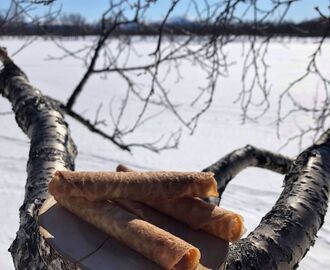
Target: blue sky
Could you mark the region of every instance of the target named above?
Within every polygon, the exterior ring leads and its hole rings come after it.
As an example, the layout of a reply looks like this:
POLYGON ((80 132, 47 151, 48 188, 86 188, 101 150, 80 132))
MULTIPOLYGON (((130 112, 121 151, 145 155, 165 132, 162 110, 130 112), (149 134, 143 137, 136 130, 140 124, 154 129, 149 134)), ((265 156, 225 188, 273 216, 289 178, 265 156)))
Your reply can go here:
MULTIPOLYGON (((62 11, 68 13, 80 13, 87 18, 88 21, 96 21, 109 4, 109 0, 56 0, 53 8, 57 9, 61 7, 62 11)), ((319 7, 321 11, 328 15, 329 13, 330 0, 301 0, 298 2, 293 4, 286 18, 293 21, 300 21, 317 17, 318 15, 314 8, 319 7)), ((148 20, 160 20, 165 14, 167 9, 170 4, 171 0, 158 0, 156 5, 154 5, 146 15, 148 20)), ((185 11, 189 3, 189 0, 181 0, 174 11, 172 16, 181 16, 185 11)), ((40 15, 46 12, 46 8, 39 4, 33 12, 40 15)), ((8 7, 10 0, 1 0, 0 6, 0 10, 3 11, 8 7)), ((265 8, 269 7, 270 0, 259 0, 260 7, 265 8)), ((193 12, 188 14, 189 19, 194 19, 195 13, 193 12)), ((244 7, 242 4, 238 11, 243 13, 244 7)), ((209 0, 209 2, 215 2, 215 0, 209 0)), ((200 0, 196 2, 202 3, 203 1, 200 0)))

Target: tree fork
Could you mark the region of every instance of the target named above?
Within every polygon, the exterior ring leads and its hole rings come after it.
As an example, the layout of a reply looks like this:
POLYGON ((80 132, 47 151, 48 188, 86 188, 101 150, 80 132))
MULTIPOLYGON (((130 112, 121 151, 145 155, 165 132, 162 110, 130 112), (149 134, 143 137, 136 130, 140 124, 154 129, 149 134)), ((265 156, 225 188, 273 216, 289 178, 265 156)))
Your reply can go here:
MULTIPOLYGON (((286 157, 248 146, 242 149, 234 151, 206 170, 215 172, 218 183, 225 187, 232 178, 240 171, 248 166, 257 166, 287 174, 284 181, 284 188, 278 200, 273 208, 261 221, 257 228, 245 238, 230 246, 229 255, 225 265, 225 269, 295 269, 310 247, 314 243, 315 235, 322 225, 327 208, 329 193, 330 169, 330 130, 327 130, 315 144, 301 153, 293 163, 286 157)), ((20 227, 15 239, 10 248, 16 269, 79 269, 75 264, 64 259, 46 243, 39 233, 37 221, 38 210, 48 195, 47 188, 48 183, 54 171, 58 169, 74 169, 74 161, 76 154, 76 148, 71 138, 68 126, 55 104, 48 98, 44 96, 28 82, 26 75, 13 63, 4 50, 0 47, 0 59, 4 64, 4 68, 0 74, 0 93, 12 103, 16 118, 18 124, 31 140, 31 144, 27 169, 28 176, 26 184, 24 202, 20 210, 20 227)))
POLYGON ((230 180, 242 170, 250 166, 255 166, 281 173, 286 174, 284 181, 284 188, 278 200, 270 212, 265 215, 256 229, 245 238, 230 246, 228 258, 225 263, 225 269, 295 269, 314 243, 316 234, 323 224, 328 205, 330 178, 330 128, 321 137, 315 144, 304 151, 292 162, 290 158, 248 145, 243 148, 233 151, 203 171, 213 171, 220 190, 224 191, 230 180))

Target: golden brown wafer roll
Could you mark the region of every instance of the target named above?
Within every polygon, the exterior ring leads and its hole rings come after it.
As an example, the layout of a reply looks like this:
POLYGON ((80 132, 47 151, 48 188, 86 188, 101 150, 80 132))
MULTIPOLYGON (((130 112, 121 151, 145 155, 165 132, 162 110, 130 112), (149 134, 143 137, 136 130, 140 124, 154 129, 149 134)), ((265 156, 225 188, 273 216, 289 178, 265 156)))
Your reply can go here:
POLYGON ((199 250, 188 243, 177 237, 147 222, 140 219, 135 215, 127 211, 113 202, 99 201, 95 202, 91 202, 83 198, 71 197, 62 197, 54 198, 64 207, 84 220, 92 224, 98 228, 156 263, 166 269, 186 270, 195 269, 199 262, 200 256, 199 250))
MULTIPOLYGON (((200 229, 227 241, 232 242, 239 240, 244 233, 245 229, 242 216, 238 214, 220 207, 209 204, 196 197, 187 197, 183 198, 178 198, 159 203, 157 202, 144 202, 147 204, 157 210, 184 223, 194 229, 200 229)), ((123 165, 119 165, 116 171, 120 170, 126 172, 132 171, 131 169, 123 165)), ((133 205, 120 201, 128 208, 133 205)))
POLYGON ((142 219, 155 225, 169 232, 178 237, 191 244, 200 250, 201 256, 199 267, 195 269, 216 269, 219 264, 219 258, 225 254, 221 254, 221 250, 223 251, 223 246, 225 242, 223 239, 218 239, 214 236, 200 230, 194 230, 190 228, 184 224, 160 212, 141 202, 134 201, 128 200, 118 200, 117 203, 122 206, 130 212, 136 215, 142 219), (203 264, 204 268, 200 266, 203 264))
POLYGON ((187 197, 185 198, 180 198, 169 200, 165 203, 151 202, 146 202, 149 206, 182 222, 194 229, 200 229, 224 240, 231 242, 238 241, 245 232, 244 221, 242 216, 238 214, 223 208, 209 204, 198 198, 194 197, 187 197))
POLYGON ((65 196, 84 197, 91 201, 100 200, 127 199, 142 201, 160 201, 173 198, 188 196, 208 197, 209 196, 218 196, 216 183, 212 173, 201 173, 197 172, 193 173, 177 172, 85 172, 57 171, 49 185, 49 192, 54 196, 65 196))

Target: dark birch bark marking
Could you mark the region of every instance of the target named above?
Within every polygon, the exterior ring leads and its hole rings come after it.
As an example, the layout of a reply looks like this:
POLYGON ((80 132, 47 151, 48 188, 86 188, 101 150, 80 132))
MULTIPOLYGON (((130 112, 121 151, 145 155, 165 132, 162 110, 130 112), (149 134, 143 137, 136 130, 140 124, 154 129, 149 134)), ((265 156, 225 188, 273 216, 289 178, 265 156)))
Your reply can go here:
POLYGON ((40 91, 32 86, 29 82, 25 74, 11 61, 7 61, 4 68, 0 74, 0 93, 11 102, 16 118, 16 120, 21 129, 27 134, 31 141, 27 171, 28 176, 26 181, 24 202, 20 209, 20 226, 14 241, 9 249, 12 255, 14 263, 16 269, 78 269, 73 264, 62 260, 58 254, 48 246, 48 245, 40 236, 37 223, 37 214, 42 202, 48 197, 47 186, 54 171, 58 169, 74 169, 74 161, 76 154, 76 147, 71 138, 67 123, 64 120, 63 116, 57 109, 52 102, 43 96, 40 91))

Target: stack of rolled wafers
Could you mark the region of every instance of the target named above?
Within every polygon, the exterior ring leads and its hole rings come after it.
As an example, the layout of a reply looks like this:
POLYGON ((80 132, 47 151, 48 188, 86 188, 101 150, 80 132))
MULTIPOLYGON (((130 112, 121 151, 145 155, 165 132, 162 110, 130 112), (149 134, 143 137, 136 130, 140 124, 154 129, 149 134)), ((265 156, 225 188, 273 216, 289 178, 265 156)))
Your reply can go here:
POLYGON ((57 171, 49 184, 49 191, 56 201, 71 212, 105 232, 159 265, 165 269, 186 270, 195 269, 199 263, 201 255, 197 248, 176 236, 150 223, 146 214, 149 206, 185 224, 194 229, 203 231, 230 242, 237 241, 245 231, 242 217, 234 212, 204 202, 201 198, 213 196, 218 196, 216 183, 212 173, 192 172, 136 172, 123 165, 119 165, 116 172, 87 172, 57 171))

